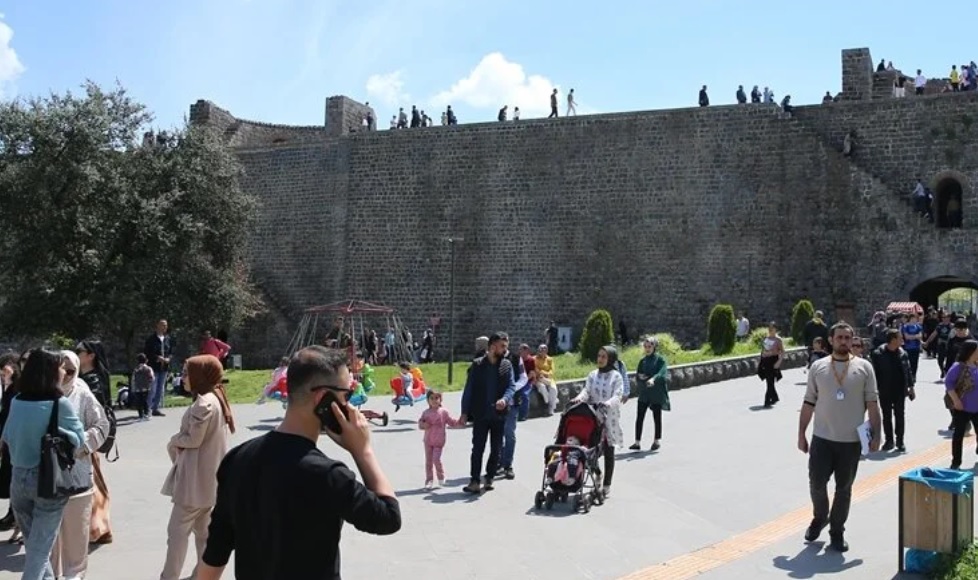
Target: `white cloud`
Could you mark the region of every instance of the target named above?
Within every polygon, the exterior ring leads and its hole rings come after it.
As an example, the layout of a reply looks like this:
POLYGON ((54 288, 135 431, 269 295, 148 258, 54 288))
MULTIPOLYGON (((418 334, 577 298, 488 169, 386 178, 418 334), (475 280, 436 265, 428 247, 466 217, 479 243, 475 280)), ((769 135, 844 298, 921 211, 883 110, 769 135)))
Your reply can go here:
MULTIPOLYGON (((462 103, 476 109, 487 109, 494 112, 504 105, 520 108, 522 116, 547 116, 550 111, 549 99, 553 88, 560 88, 546 77, 539 75, 528 75, 521 64, 509 61, 501 52, 493 52, 483 57, 468 76, 454 83, 450 89, 437 94, 431 101, 434 106, 440 108, 450 104, 455 105, 462 103)), ((560 115, 564 114, 566 105, 565 94, 560 91, 560 115)), ((578 112, 583 114, 582 107, 578 104, 578 112)))
POLYGON ((5 89, 8 85, 14 81, 24 72, 25 68, 19 59, 11 44, 13 36, 13 30, 2 20, 4 15, 0 14, 0 98, 4 97, 5 89))
POLYGON ((367 79, 366 86, 367 93, 370 98, 392 107, 403 107, 406 103, 410 101, 410 95, 404 91, 404 83, 401 70, 383 74, 376 74, 372 75, 367 79))

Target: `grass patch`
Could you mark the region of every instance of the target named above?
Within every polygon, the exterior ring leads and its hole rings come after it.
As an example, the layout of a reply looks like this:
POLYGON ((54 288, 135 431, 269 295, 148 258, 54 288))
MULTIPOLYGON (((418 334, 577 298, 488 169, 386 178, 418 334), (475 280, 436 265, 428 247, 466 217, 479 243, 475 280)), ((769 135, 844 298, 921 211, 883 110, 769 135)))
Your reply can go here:
MULTIPOLYGON (((760 342, 766 334, 766 329, 756 329, 749 341, 737 343, 732 352, 717 357, 707 344, 697 350, 683 350, 680 345, 670 334, 658 334, 660 350, 670 365, 678 365, 709 361, 718 358, 758 355, 760 351, 760 342)), ((229 382, 226 387, 231 403, 252 403, 256 401, 271 376, 271 370, 228 370, 225 375, 229 382)), ((445 392, 458 391, 463 388, 469 359, 463 358, 456 361, 453 371, 453 385, 448 384, 448 363, 434 363, 421 365, 427 385, 445 392)), ((555 358, 556 380, 570 380, 583 378, 596 367, 591 363, 582 362, 577 353, 565 353, 555 358)), ((390 366, 375 367, 374 377, 377 386, 370 395, 379 398, 390 397, 389 381, 395 374, 396 367, 390 366)), ((643 355, 643 350, 639 345, 625 348, 622 358, 630 371, 634 371, 643 355)), ((191 403, 190 398, 166 395, 165 407, 187 406, 191 403)), ((113 393, 117 392, 116 385, 125 379, 122 375, 112 376, 113 393)), ((793 346, 791 339, 785 339, 785 347, 793 346)))
POLYGON ((978 578, 978 545, 972 545, 971 547, 957 554, 942 556, 936 568, 929 576, 934 580, 973 580, 978 578))

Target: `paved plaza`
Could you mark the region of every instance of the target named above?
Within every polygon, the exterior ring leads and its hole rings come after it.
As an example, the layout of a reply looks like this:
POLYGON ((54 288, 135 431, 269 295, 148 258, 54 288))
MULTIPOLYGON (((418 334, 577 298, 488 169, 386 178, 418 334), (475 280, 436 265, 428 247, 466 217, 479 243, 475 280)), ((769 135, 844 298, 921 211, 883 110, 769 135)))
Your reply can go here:
MULTIPOLYGON (((565 505, 548 512, 536 512, 532 502, 542 474, 542 449, 552 439, 558 419, 536 419, 519 424, 515 481, 499 481, 495 490, 475 499, 460 492, 467 479, 470 430, 451 430, 444 457, 450 487, 425 492, 421 433, 415 426, 421 407, 404 409, 393 415, 389 427, 374 429, 374 447, 401 500, 404 528, 394 537, 371 537, 346 526, 342 554, 345 579, 415 578, 422 579, 531 580, 685 578, 697 575, 716 580, 831 577, 879 580, 897 577, 897 473, 917 464, 947 467, 950 444, 943 431, 949 422, 934 360, 921 360, 917 401, 908 404, 907 455, 880 454, 861 462, 847 537, 852 549, 845 555, 824 552, 822 541, 806 546, 801 538, 809 518, 806 459, 795 447, 798 413, 804 389, 804 371, 788 370, 779 386, 782 402, 773 410, 761 410, 764 386, 757 378, 739 379, 671 393, 674 411, 665 413, 664 445, 657 453, 620 451, 611 499, 588 514, 571 514, 565 505)), ((178 427, 181 409, 171 409, 167 417, 120 427, 121 459, 105 470, 111 492, 115 543, 92 552, 89 577, 98 580, 150 580, 158 577, 164 558, 166 525, 171 504, 158 493, 169 466, 164 443, 178 427)), ((273 429, 283 413, 279 404, 235 406, 238 429, 234 444, 273 429)), ((16 578, 23 561, 22 550, 4 544, 0 546, 0 580, 16 578)), ((631 442, 635 402, 624 410, 625 439, 631 442)), ((321 444, 327 454, 349 460, 347 454, 324 439, 321 444)), ((371 399, 370 409, 394 411, 386 398, 371 399)), ((966 440, 965 466, 972 466, 975 438, 966 440)), ((446 407, 457 412, 458 394, 446 395, 446 407)), ((648 417, 644 445, 648 449, 652 426, 648 417)))

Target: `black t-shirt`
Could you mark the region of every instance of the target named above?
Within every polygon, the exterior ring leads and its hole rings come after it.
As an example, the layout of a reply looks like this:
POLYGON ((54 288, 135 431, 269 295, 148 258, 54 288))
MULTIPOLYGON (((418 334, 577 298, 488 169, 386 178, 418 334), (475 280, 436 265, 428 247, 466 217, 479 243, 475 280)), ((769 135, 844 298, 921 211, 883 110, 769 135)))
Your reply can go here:
POLYGON ((341 579, 339 545, 343 521, 349 522, 363 532, 383 535, 396 533, 401 527, 399 504, 395 498, 380 497, 367 489, 343 463, 326 457, 310 440, 300 436, 276 432, 271 432, 232 449, 223 460, 217 474, 218 484, 217 502, 212 514, 207 545, 203 558, 208 565, 219 567, 226 565, 233 550, 235 554, 235 577, 239 580, 337 580, 341 579))

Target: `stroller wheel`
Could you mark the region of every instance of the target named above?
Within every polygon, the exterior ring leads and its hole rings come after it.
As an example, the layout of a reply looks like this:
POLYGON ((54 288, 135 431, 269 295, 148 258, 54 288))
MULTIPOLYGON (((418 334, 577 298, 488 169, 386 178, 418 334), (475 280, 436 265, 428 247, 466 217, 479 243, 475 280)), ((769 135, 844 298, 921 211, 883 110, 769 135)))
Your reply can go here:
POLYGON ((389 420, 389 416, 387 412, 382 413, 382 426, 384 427, 388 426, 389 420))
POLYGON ((591 492, 591 499, 594 505, 599 506, 603 504, 603 496, 602 492, 596 490, 591 492))
POLYGON ((543 506, 545 500, 545 496, 543 491, 537 491, 534 500, 534 505, 537 510, 540 510, 543 506))
POLYGON ((552 510, 555 498, 553 492, 548 492, 545 497, 545 506, 547 510, 552 510))
POLYGON ((589 513, 591 506, 591 501, 589 496, 586 495, 581 498, 581 508, 584 513, 589 513))

